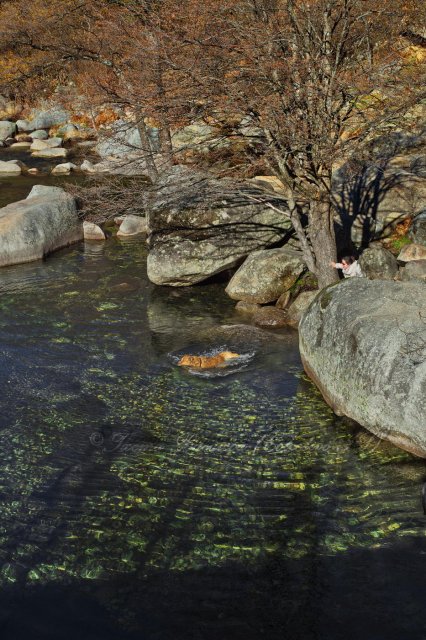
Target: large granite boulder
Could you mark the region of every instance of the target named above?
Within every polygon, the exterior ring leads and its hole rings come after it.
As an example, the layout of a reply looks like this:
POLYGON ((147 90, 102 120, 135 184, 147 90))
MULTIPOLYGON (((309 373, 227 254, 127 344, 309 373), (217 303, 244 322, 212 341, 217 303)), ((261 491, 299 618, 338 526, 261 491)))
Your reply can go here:
POLYGON ((300 351, 305 370, 319 388, 326 400, 337 414, 350 417, 378 436, 420 456, 426 457, 426 286, 422 283, 374 281, 353 278, 324 289, 312 303, 299 324, 300 351))
POLYGON ((231 279, 226 289, 227 293, 232 299, 255 303, 264 304, 275 301, 294 284, 305 268, 301 253, 287 247, 257 251, 249 255, 245 261, 231 279))
POLYGON ((191 285, 238 265, 245 257, 254 251, 274 245, 286 236, 291 225, 288 218, 252 200, 244 191, 244 186, 239 189, 229 181, 212 179, 183 167, 175 167, 162 177, 146 204, 150 252, 148 256, 148 278, 157 285, 184 286, 191 285))
POLYGON ((370 279, 394 280, 398 272, 398 264, 396 259, 393 254, 382 246, 372 246, 364 251, 358 261, 363 275, 370 279))
POLYGON ((0 210, 0 266, 22 263, 40 259, 54 250, 67 246, 83 238, 83 227, 78 215, 75 199, 60 188, 37 185, 33 187, 28 197, 24 200, 8 205, 0 210))

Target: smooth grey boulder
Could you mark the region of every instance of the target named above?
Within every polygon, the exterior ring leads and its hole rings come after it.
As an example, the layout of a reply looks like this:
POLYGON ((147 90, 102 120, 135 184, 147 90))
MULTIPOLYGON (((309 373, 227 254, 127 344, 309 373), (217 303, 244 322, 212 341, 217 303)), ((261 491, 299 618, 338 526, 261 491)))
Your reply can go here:
POLYGON ((410 262, 406 263, 405 267, 401 271, 401 277, 402 281, 417 281, 426 282, 426 259, 421 260, 414 260, 410 262))
POLYGON ((419 456, 426 457, 426 284, 406 282, 372 281, 354 278, 345 280, 321 291, 305 313, 299 325, 299 345, 305 371, 320 389, 325 399, 337 414, 348 416, 375 434, 419 456))
POLYGON ((126 237, 141 234, 145 234, 147 231, 147 225, 146 218, 139 216, 129 214, 124 217, 117 232, 117 236, 126 237))
POLYGON ((370 279, 393 280, 398 272, 398 264, 396 259, 392 253, 383 247, 379 246, 374 246, 365 250, 358 261, 363 275, 370 279))
POLYGON ((36 185, 31 191, 27 199, 8 205, 0 210, 0 266, 22 263, 40 259, 55 250, 69 245, 83 239, 83 227, 78 215, 75 199, 61 188, 36 185))
POLYGON ((414 243, 420 244, 426 246, 426 210, 423 210, 414 220, 411 228, 409 234, 414 243))
POLYGON ((262 304, 276 301, 279 297, 293 285, 304 270, 305 266, 301 254, 290 248, 282 248, 256 251, 250 254, 231 279, 226 289, 226 293, 233 299, 262 304))
POLYGON ((16 124, 12 122, 5 120, 7 121, 0 121, 0 141, 4 141, 9 138, 13 136, 16 130, 16 124))
POLYGON ((254 203, 244 195, 244 185, 239 191, 231 181, 213 179, 202 174, 180 166, 172 169, 161 177, 145 203, 147 218, 150 250, 147 263, 149 279, 157 285, 189 286, 238 265, 249 254, 277 243, 287 235, 291 224, 288 218, 261 204, 254 203))

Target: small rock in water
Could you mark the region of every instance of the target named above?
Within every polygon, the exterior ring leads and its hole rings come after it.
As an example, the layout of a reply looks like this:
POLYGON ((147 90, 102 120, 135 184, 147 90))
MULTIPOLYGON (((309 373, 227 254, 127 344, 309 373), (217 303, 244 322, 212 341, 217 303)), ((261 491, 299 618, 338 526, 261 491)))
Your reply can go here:
POLYGON ((102 229, 97 225, 91 222, 85 221, 83 223, 83 227, 84 239, 87 240, 97 241, 107 239, 102 229))
POLYGON ((146 218, 140 216, 132 215, 126 215, 123 220, 117 233, 117 236, 123 237, 124 236, 130 236, 145 233, 147 232, 147 225, 146 218))
POLYGON ((77 169, 77 166, 74 164, 69 162, 67 163, 62 163, 55 166, 52 170, 51 174, 54 175, 68 175, 72 172, 70 171, 77 169))

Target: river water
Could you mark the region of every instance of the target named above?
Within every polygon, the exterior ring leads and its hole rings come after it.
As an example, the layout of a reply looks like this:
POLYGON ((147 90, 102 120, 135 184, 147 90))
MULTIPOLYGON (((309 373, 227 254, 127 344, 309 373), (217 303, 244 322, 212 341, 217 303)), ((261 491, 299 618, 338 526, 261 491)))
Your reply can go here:
MULTIPOLYGON (((0 626, 2 639, 161 640, 296 639, 311 640, 426 638, 424 606, 426 554, 425 518, 421 512, 420 490, 425 471, 424 462, 379 441, 346 420, 335 417, 301 369, 295 332, 257 333, 238 315, 221 282, 185 289, 155 288, 146 278, 146 249, 141 239, 119 241, 111 238, 104 244, 82 243, 49 256, 48 260, 0 269, 0 493, 0 626), (222 348, 236 350, 244 356, 235 366, 203 377, 176 366, 176 357, 185 352, 208 352, 222 348)), ((35 180, 24 178, 0 183, 2 203, 24 197, 35 180)))

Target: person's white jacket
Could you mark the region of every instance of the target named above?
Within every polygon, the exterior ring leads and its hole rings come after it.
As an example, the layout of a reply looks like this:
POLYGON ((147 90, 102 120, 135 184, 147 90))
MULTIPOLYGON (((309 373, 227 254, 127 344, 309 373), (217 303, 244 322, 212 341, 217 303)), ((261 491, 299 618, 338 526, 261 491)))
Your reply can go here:
POLYGON ((363 275, 360 266, 357 261, 354 261, 354 262, 346 267, 344 267, 342 263, 336 263, 336 267, 337 269, 341 269, 345 278, 356 277, 363 277, 363 275))

